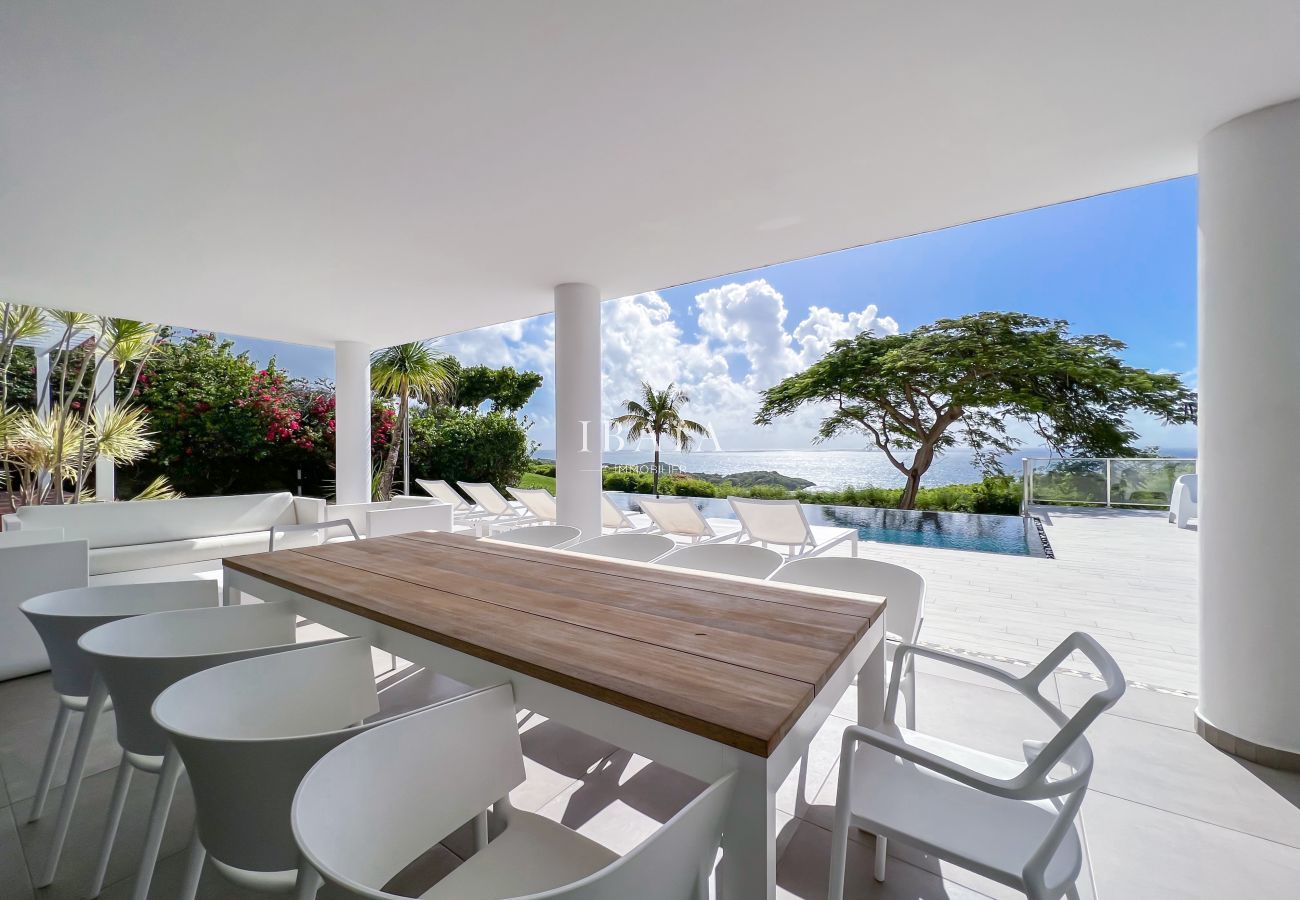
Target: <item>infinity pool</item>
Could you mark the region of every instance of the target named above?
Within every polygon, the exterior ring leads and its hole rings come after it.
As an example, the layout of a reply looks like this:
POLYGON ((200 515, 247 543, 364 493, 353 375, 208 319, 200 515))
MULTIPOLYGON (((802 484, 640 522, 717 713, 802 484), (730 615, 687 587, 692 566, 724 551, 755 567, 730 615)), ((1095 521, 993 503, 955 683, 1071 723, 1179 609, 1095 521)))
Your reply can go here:
MULTIPOLYGON (((989 515, 803 504, 809 520, 814 526, 856 527, 861 539, 889 543, 1027 556, 1047 556, 1036 525, 1017 516, 989 515)), ((734 519, 735 515, 725 499, 691 498, 706 517, 734 519)), ((639 512, 639 494, 611 493, 611 497, 622 508, 639 512)))

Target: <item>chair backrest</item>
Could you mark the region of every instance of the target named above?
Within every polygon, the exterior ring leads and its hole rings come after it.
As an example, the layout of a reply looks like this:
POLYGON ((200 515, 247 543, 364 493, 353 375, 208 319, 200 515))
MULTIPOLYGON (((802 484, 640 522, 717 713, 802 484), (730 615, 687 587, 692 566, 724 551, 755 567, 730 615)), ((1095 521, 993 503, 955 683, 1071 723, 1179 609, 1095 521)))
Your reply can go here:
POLYGON ((1092 770, 1093 755, 1084 733, 1100 715, 1115 705, 1127 689, 1125 679, 1113 657, 1090 635, 1076 631, 1068 636, 1029 672, 1015 681, 1017 688, 1061 727, 1056 735, 1038 748, 1023 775, 1022 799, 1039 799, 1058 796, 1085 788, 1092 770), (1101 687, 1071 716, 1041 694, 1041 684, 1051 677, 1058 666, 1076 652, 1085 656, 1101 675, 1101 687), (1063 762, 1072 769, 1072 775, 1054 779, 1053 772, 1063 762))
POLYGON ((217 582, 208 580, 191 580, 74 588, 33 596, 19 606, 39 635, 49 656, 54 691, 65 696, 84 697, 89 695, 94 672, 94 664, 77 643, 85 633, 104 624, 122 619, 166 611, 216 607, 220 599, 217 582))
POLYGON ((469 493, 476 503, 486 511, 494 515, 505 515, 515 510, 491 483, 474 483, 460 482, 459 487, 469 493))
POLYGON ((602 527, 615 529, 636 527, 624 511, 611 500, 607 492, 602 492, 601 498, 602 520, 602 527))
POLYGON ((1187 496, 1194 504, 1197 500, 1197 496, 1198 478, 1196 473, 1189 473, 1177 477, 1174 482, 1175 486, 1180 485, 1186 485, 1187 496))
POLYGON ((698 538, 715 536, 715 532, 690 498, 680 497, 639 497, 638 502, 641 509, 661 532, 698 538))
POLYGON ((561 548, 580 540, 582 536, 581 530, 573 526, 561 525, 539 525, 535 526, 523 526, 492 535, 490 539, 517 544, 548 548, 561 548))
POLYGON ((127 751, 150 756, 162 755, 167 747, 166 737, 149 712, 159 693, 179 680, 202 670, 247 657, 295 648, 296 617, 290 603, 264 603, 158 613, 105 624, 84 634, 79 643, 106 684, 113 701, 120 745, 127 751))
POLYGON ((729 497, 728 501, 747 535, 757 542, 794 546, 816 543, 815 537, 802 504, 797 499, 778 499, 770 500, 734 497, 729 497))
POLYGON ((650 562, 672 551, 676 545, 672 539, 660 534, 611 534, 590 539, 566 548, 571 551, 610 558, 643 562, 650 562))
POLYGON ((770 577, 770 581, 863 594, 877 595, 886 597, 886 626, 889 633, 908 643, 915 643, 924 617, 925 579, 918 572, 903 566, 865 558, 819 556, 799 559, 786 563, 770 577))
POLYGON ((441 501, 452 505, 454 510, 459 512, 469 509, 470 505, 460 493, 445 480, 416 479, 416 483, 430 495, 441 501))
POLYGON ((365 888, 370 896, 385 896, 377 890, 410 862, 523 782, 525 775, 512 688, 504 683, 379 725, 330 750, 303 778, 292 807, 293 831, 304 858, 328 880, 352 889, 365 888))
POLYGON ((631 897, 640 900, 694 900, 701 873, 712 867, 720 841, 723 819, 728 809, 735 775, 728 774, 707 788, 655 832, 626 854, 603 869, 574 884, 514 900, 624 900, 631 897))
POLYGON ((293 797, 303 776, 325 754, 345 740, 369 728, 365 720, 379 712, 369 645, 358 639, 339 639, 230 663, 195 673, 164 689, 153 705, 153 718, 169 736, 185 765, 195 795, 198 833, 209 854, 227 866, 258 872, 281 871, 298 867, 298 851, 289 821, 293 797))
POLYGON ((511 495, 525 506, 533 516, 543 521, 554 522, 558 516, 556 500, 548 491, 541 489, 507 488, 511 495))
POLYGON ((701 544, 683 547, 657 560, 657 564, 727 575, 766 579, 781 565, 782 559, 778 553, 769 549, 747 544, 701 544))

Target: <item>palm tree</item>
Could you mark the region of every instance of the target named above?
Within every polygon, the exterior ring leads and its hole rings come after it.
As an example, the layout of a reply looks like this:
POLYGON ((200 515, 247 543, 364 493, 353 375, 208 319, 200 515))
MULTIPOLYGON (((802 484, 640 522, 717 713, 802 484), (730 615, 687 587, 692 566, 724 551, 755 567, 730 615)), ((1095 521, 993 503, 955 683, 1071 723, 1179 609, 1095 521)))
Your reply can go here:
POLYGON ((663 391, 657 391, 647 382, 642 382, 642 397, 638 400, 627 400, 624 405, 626 412, 612 420, 613 425, 628 427, 628 441, 637 441, 646 434, 654 437, 654 461, 653 488, 655 495, 659 494, 661 442, 665 436, 673 440, 683 452, 689 451, 696 436, 703 437, 709 433, 707 427, 692 420, 682 418, 681 408, 689 402, 689 397, 672 382, 663 391))
MULTIPOLYGON (((410 474, 409 459, 409 405, 412 398, 428 403, 442 402, 454 392, 454 378, 450 357, 435 348, 433 341, 417 341, 389 347, 375 352, 371 359, 371 380, 374 391, 385 398, 397 397, 399 406, 396 426, 400 433, 404 459, 404 489, 409 493, 410 474)), ((381 472, 378 496, 383 500, 391 499, 398 452, 398 441, 392 441, 381 472)))

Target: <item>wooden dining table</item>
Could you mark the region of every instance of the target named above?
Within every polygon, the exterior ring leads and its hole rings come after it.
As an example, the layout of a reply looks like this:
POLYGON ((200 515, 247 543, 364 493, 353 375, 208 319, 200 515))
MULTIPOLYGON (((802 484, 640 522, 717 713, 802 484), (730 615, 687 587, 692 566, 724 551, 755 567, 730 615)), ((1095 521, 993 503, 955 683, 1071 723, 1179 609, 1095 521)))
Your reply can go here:
POLYGON ((731 810, 725 819, 718 896, 730 900, 774 898, 777 848, 775 795, 857 675, 859 723, 877 725, 884 714, 884 598, 805 588, 531 547, 451 533, 421 533, 235 557, 224 560, 223 603, 241 602, 242 595, 292 603, 299 615, 471 686, 512 683, 517 705, 707 782, 736 772, 731 810))

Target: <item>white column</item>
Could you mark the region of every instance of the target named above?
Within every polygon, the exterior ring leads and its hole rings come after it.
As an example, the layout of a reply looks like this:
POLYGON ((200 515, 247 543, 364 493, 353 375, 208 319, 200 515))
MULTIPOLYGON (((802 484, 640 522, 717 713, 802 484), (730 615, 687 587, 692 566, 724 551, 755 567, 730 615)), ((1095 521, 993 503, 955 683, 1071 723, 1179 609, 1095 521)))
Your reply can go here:
MULTIPOLYGON (((114 401, 114 386, 115 366, 111 360, 103 360, 96 370, 93 391, 95 409, 102 414, 112 408, 114 401)), ((95 479, 95 494, 98 501, 115 501, 115 466, 111 459, 101 455, 96 458, 95 479)))
POLYGON ((336 503, 341 504, 370 502, 370 468, 371 446, 370 354, 368 345, 353 341, 338 341, 335 345, 335 381, 336 503))
POLYGON ((1215 745, 1272 766, 1300 765, 1300 708, 1295 699, 1300 677, 1300 527, 1296 514, 1300 435, 1300 235, 1300 99, 1238 117, 1208 134, 1200 145, 1199 462, 1198 499, 1200 555, 1200 689, 1198 730, 1215 745))
POLYGON ((600 496, 602 487, 601 464, 601 335, 600 294, 594 286, 577 283, 567 283, 555 286, 555 360, 557 507, 559 523, 577 526, 587 539, 601 534, 600 496))

